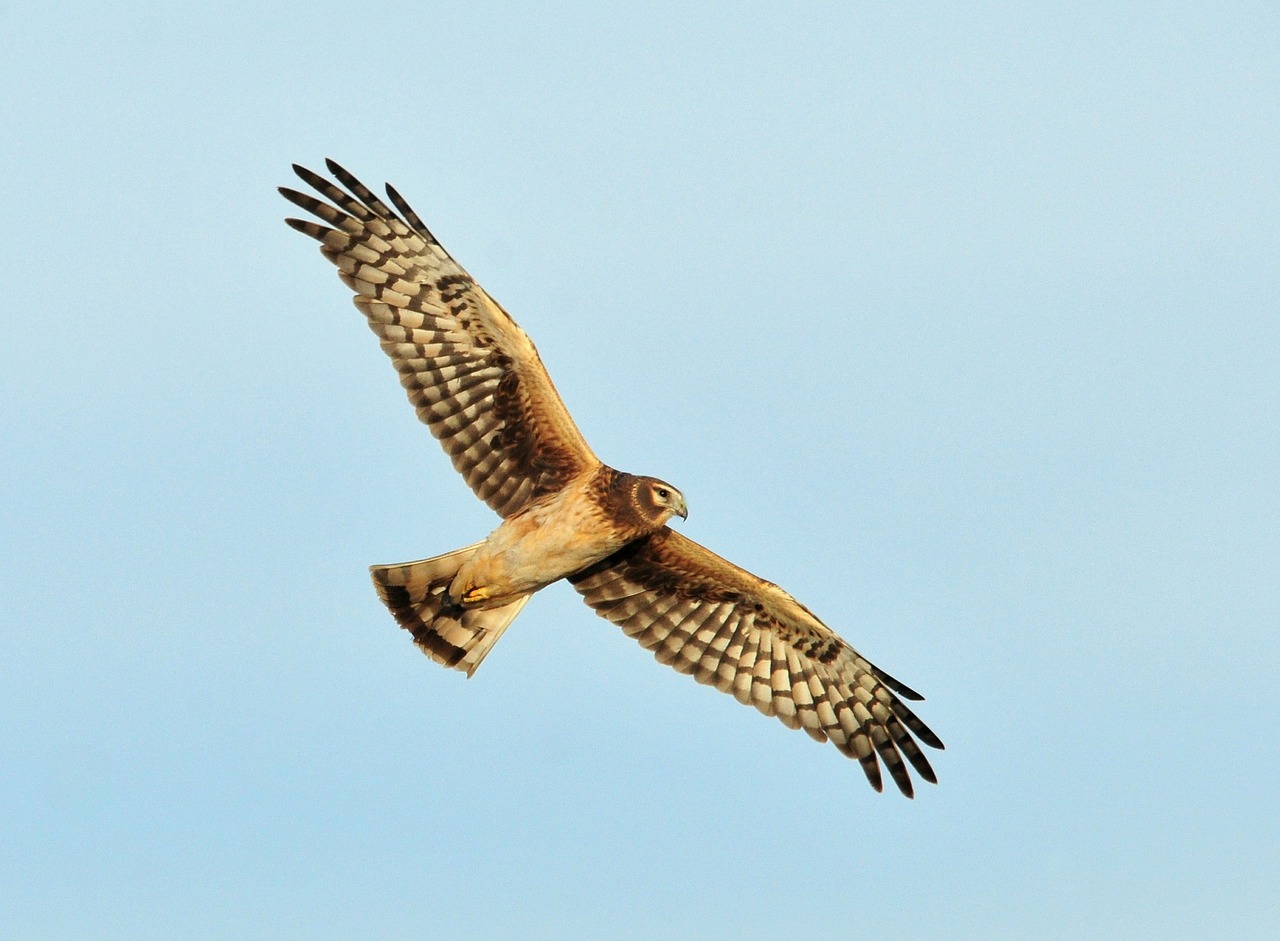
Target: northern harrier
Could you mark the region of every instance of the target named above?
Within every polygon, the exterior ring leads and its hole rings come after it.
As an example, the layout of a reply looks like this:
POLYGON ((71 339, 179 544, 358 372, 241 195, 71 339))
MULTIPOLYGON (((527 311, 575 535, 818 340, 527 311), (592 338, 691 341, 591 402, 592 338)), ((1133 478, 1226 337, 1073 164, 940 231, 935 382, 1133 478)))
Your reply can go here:
POLYGON ((442 665, 472 673, 535 591, 566 578, 595 610, 669 665, 857 758, 874 789, 882 789, 878 757, 904 795, 914 794, 906 763, 930 783, 937 779, 918 741, 941 750, 943 743, 902 701, 923 698, 866 660, 789 594, 667 527, 672 516, 688 516, 681 491, 662 480, 616 471, 596 458, 566 410, 530 339, 497 302, 452 259, 395 189, 386 186, 392 209, 333 160, 326 165, 342 186, 295 164, 294 172, 329 202, 283 187, 282 196, 327 224, 289 218, 288 225, 318 241, 393 362, 411 402, 473 491, 504 519, 484 541, 432 559, 370 568, 382 601, 425 653, 442 665))

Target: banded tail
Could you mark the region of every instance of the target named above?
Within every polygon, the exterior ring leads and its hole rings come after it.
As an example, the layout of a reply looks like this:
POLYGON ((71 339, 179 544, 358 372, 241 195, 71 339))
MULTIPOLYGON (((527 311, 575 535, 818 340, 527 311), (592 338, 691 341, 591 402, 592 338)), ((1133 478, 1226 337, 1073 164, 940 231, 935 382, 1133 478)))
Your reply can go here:
POLYGON ((478 543, 434 558, 395 565, 371 566, 370 573, 379 595, 400 625, 411 632, 415 642, 430 658, 446 667, 462 670, 471 676, 511 622, 524 606, 530 595, 504 606, 487 609, 463 609, 448 602, 447 588, 459 569, 482 544, 478 543))

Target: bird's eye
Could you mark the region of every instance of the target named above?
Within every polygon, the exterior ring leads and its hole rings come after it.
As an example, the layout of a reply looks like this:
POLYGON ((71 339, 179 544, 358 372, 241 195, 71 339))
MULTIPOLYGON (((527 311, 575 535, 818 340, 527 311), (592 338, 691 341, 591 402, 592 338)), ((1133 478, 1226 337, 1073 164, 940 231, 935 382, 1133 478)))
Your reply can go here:
POLYGON ((663 499, 669 498, 670 494, 668 490, 664 488, 658 488, 656 492, 659 497, 663 499))

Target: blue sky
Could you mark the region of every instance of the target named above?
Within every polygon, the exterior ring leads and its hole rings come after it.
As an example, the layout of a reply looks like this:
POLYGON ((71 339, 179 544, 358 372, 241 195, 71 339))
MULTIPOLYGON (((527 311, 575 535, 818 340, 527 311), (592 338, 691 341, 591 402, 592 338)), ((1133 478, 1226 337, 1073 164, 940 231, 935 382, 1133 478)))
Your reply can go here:
POLYGON ((59 5, 0 9, 8 274, 2 321, 0 567, 0 936, 29 939, 885 937, 901 938, 1264 938, 1280 918, 1280 742, 1275 723, 1280 578, 1280 8, 1272 4, 503 4, 59 5), (388 365, 326 262, 282 221, 292 161, 317 167, 329 155, 372 184, 391 179, 451 251, 529 331, 582 430, 606 462, 676 482, 690 500, 686 534, 789 589, 878 664, 928 696, 919 712, 949 745, 914 802, 870 791, 853 762, 663 667, 559 585, 536 597, 470 682, 421 657, 375 599, 365 566, 433 555, 479 539, 495 524, 414 417, 388 365))

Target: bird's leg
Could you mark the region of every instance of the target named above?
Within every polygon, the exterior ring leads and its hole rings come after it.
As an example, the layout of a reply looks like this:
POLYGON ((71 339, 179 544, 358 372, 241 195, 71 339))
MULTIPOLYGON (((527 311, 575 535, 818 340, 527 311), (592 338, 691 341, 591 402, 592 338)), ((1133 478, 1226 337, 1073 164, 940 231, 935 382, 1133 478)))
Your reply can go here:
POLYGON ((466 585, 463 589, 460 597, 455 597, 449 584, 445 584, 442 593, 442 602, 439 610, 442 615, 457 619, 460 619, 464 611, 481 605, 496 594, 491 586, 466 585))
POLYGON ((494 593, 491 587, 487 586, 468 586, 464 592, 461 601, 463 605, 470 607, 475 606, 492 597, 494 593))

